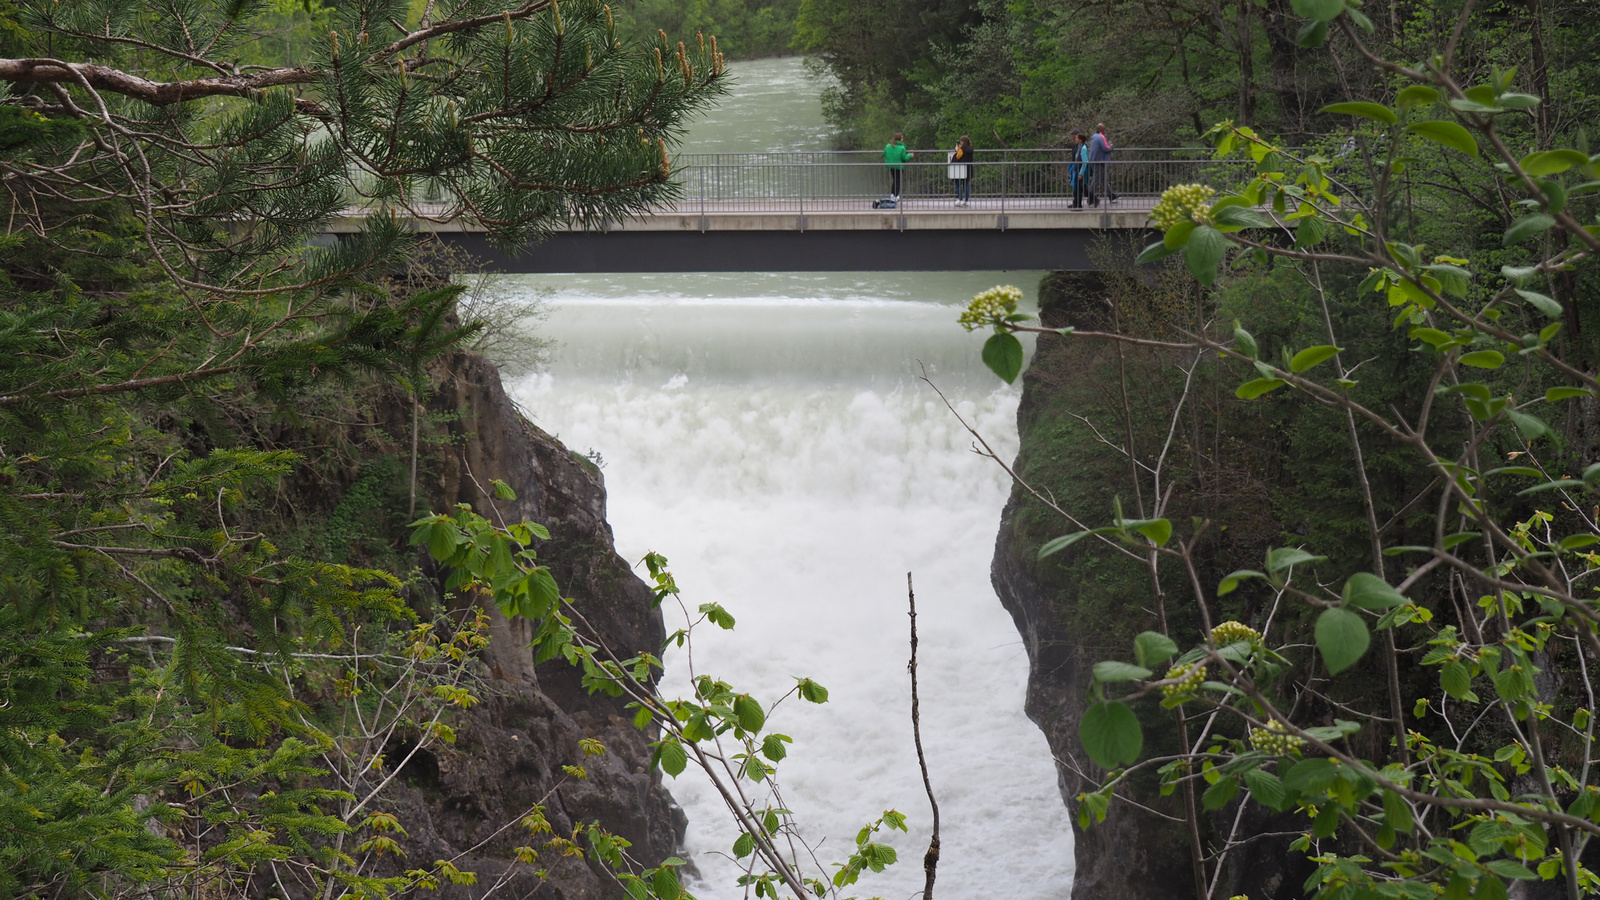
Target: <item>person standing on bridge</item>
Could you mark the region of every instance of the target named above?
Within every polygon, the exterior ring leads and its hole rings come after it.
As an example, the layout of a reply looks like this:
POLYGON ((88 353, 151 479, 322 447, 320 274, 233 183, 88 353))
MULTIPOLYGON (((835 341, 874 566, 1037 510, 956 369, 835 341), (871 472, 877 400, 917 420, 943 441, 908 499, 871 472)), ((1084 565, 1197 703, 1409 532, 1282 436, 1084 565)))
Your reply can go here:
POLYGON ((896 132, 889 143, 884 147, 884 161, 889 171, 891 178, 890 199, 898 202, 900 198, 903 171, 906 163, 914 157, 914 153, 908 150, 904 142, 903 133, 896 132))
POLYGON ((973 174, 974 152, 969 136, 962 134, 957 145, 948 155, 948 176, 954 182, 957 206, 965 206, 970 204, 970 181, 973 174))
POLYGON ((1089 196, 1091 206, 1098 206, 1100 194, 1105 194, 1108 203, 1117 200, 1117 195, 1109 185, 1109 163, 1112 154, 1113 146, 1106 132, 1106 127, 1102 122, 1096 125, 1096 132, 1091 138, 1089 144, 1089 159, 1092 163, 1091 182, 1089 196))
POLYGON ((1068 168, 1069 181, 1073 190, 1073 201, 1071 208, 1082 209, 1084 197, 1088 191, 1090 175, 1089 146, 1082 131, 1073 131, 1072 136, 1074 142, 1071 151, 1071 161, 1068 168))

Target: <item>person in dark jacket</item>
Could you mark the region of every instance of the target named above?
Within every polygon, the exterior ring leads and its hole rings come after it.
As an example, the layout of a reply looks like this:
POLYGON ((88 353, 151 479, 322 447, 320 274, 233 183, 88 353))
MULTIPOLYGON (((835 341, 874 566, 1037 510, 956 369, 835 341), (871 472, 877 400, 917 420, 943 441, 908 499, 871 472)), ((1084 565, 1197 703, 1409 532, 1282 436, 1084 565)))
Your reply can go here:
POLYGON ((955 186, 956 205, 965 206, 970 204, 970 182, 973 174, 974 152, 968 135, 961 135, 957 145, 950 153, 947 160, 949 167, 948 173, 955 186))
POLYGON ((1072 161, 1069 165, 1069 181, 1073 190, 1073 198, 1072 209, 1083 209, 1083 200, 1088 191, 1090 178, 1089 147, 1084 135, 1081 131, 1075 131, 1072 135, 1074 142, 1072 149, 1072 161))
POLYGON ((906 163, 914 157, 914 153, 907 149, 902 133, 895 133, 892 139, 884 148, 884 162, 891 175, 891 183, 890 198, 898 202, 901 192, 903 171, 906 163))
POLYGON ((1106 132, 1106 127, 1102 122, 1096 125, 1096 132, 1089 141, 1089 159, 1092 164, 1089 198, 1091 206, 1098 206, 1100 194, 1104 194, 1108 202, 1114 202, 1118 196, 1111 188, 1109 182, 1109 163, 1112 154, 1113 146, 1106 132))

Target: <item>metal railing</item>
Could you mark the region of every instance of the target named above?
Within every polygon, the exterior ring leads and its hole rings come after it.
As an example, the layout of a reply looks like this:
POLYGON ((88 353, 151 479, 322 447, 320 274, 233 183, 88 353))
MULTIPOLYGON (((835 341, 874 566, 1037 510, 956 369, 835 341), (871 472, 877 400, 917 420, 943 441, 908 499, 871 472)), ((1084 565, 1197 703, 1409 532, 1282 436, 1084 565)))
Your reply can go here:
MULTIPOLYGON (((778 212, 800 214, 871 209, 873 201, 887 195, 891 178, 878 151, 804 151, 800 152, 680 154, 676 166, 682 194, 669 210, 680 213, 778 212)), ((1065 149, 978 150, 970 167, 971 207, 985 210, 1014 211, 1059 209, 1071 203, 1070 151, 1065 149)), ((1219 187, 1240 186, 1250 179, 1253 168, 1249 160, 1200 159, 1201 150, 1157 148, 1118 148, 1113 160, 1092 165, 1104 166, 1104 178, 1123 209, 1149 208, 1164 189, 1176 184, 1199 182, 1219 187)), ((902 173, 901 209, 950 208, 956 193, 944 150, 919 151, 902 173)))

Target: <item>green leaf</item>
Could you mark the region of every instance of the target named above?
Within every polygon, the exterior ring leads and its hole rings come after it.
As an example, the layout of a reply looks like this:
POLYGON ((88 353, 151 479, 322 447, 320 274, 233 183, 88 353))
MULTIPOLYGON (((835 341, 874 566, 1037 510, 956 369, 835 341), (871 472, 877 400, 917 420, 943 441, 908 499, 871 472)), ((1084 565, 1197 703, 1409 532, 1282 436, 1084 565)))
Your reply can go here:
POLYGON ((656 896, 665 900, 676 900, 681 893, 681 887, 675 869, 664 866, 656 869, 651 881, 652 887, 656 896))
POLYGON ((1489 870, 1500 877, 1528 881, 1538 880, 1538 876, 1521 863, 1511 859, 1494 859, 1485 864, 1489 870))
POLYGON ((750 855, 754 852, 755 842, 754 837, 747 832, 740 834, 733 844, 733 852, 737 858, 743 858, 750 855))
POLYGON ((1576 166, 1580 167, 1589 165, 1589 157, 1579 151, 1568 149, 1558 149, 1532 153, 1522 159, 1519 164, 1525 173, 1535 176, 1544 176, 1558 174, 1576 166))
POLYGON ((507 501, 516 501, 517 495, 513 489, 504 481, 495 478, 491 482, 496 499, 507 501))
POLYGON ((1388 826, 1401 833, 1410 834, 1414 829, 1414 818, 1410 807, 1398 793, 1386 790, 1383 794, 1384 821, 1388 826))
POLYGON ((1135 265, 1142 265, 1157 261, 1176 253, 1178 248, 1170 247, 1163 241, 1157 241, 1144 248, 1135 260, 1135 265))
POLYGON ((1236 396, 1245 400, 1253 400, 1288 383, 1284 380, 1277 378, 1259 378, 1240 385, 1235 392, 1236 396))
POLYGON ((1324 560, 1326 557, 1313 554, 1300 548, 1276 548, 1268 552, 1266 563, 1268 570, 1275 573, 1296 565, 1301 565, 1324 560))
POLYGON ((1539 213, 1516 220, 1505 232, 1502 240, 1503 246, 1509 247, 1531 238, 1542 234, 1554 226, 1555 220, 1547 214, 1539 213))
POLYGON ((1130 528, 1149 539, 1158 546, 1164 546, 1170 538, 1172 533, 1172 526, 1169 520, 1165 519, 1127 521, 1123 523, 1125 527, 1130 528))
POLYGON ((1131 709, 1120 701, 1097 703, 1089 707, 1080 723, 1080 739, 1089 757, 1100 767, 1109 770, 1135 762, 1142 750, 1142 730, 1137 718, 1131 709))
POLYGON ((1563 538, 1559 543, 1560 548, 1564 550, 1572 550, 1600 543, 1600 536, 1590 533, 1580 533, 1563 538))
POLYGON ((789 740, 786 735, 770 734, 764 738, 761 751, 763 755, 773 762, 778 762, 785 758, 787 754, 786 744, 789 740))
POLYGON ((1546 423, 1534 416, 1514 409, 1507 409, 1506 414, 1514 424, 1524 440, 1532 440, 1551 434, 1551 430, 1546 423))
POLYGON ((1163 243, 1166 248, 1175 252, 1186 245, 1193 232, 1198 225, 1189 218, 1178 222, 1168 229, 1163 238, 1163 243))
POLYGON ((1550 318, 1560 318, 1564 311, 1561 303, 1543 294, 1519 289, 1514 290, 1519 296, 1546 316, 1550 318))
POLYGON ((1248 228, 1267 228, 1272 227, 1272 223, 1258 212, 1248 207, 1234 206, 1229 206, 1214 210, 1213 217, 1218 225, 1236 230, 1248 228))
POLYGON ((1237 778, 1229 776, 1225 776, 1212 785, 1204 793, 1202 797, 1202 807, 1208 811, 1220 809, 1233 799, 1238 792, 1239 782, 1237 778))
POLYGON ((1403 109, 1418 106, 1431 105, 1438 102, 1440 96, 1437 90, 1425 85, 1412 85, 1399 91, 1395 99, 1396 106, 1403 109))
POLYGON ((684 747, 675 740, 662 742, 658 748, 657 756, 663 770, 673 777, 680 775, 685 769, 687 764, 687 753, 684 747))
POLYGON ((1344 603, 1365 609, 1387 609, 1404 604, 1407 599, 1385 581, 1374 574, 1362 572, 1354 574, 1347 580, 1343 592, 1344 603))
POLYGON ((1310 21, 1305 24, 1296 35, 1296 41, 1299 46, 1306 48, 1313 48, 1321 46, 1325 42, 1328 31, 1328 23, 1324 21, 1310 21))
POLYGON ((1330 22, 1340 14, 1345 8, 1345 0, 1292 0, 1293 9, 1299 15, 1323 23, 1330 22))
POLYGON ((1330 345, 1320 345, 1301 350, 1290 360, 1290 369, 1296 373, 1304 372, 1337 355, 1343 349, 1330 345))
POLYGON ((798 679, 798 691, 801 698, 809 702, 819 704, 827 702, 829 695, 828 690, 820 684, 808 678, 798 679))
POLYGON ((1333 104, 1322 108, 1319 112, 1340 115, 1351 115, 1379 121, 1391 125, 1397 123, 1397 117, 1394 112, 1387 107, 1377 103, 1353 101, 1333 104))
POLYGON ((1591 396, 1589 389, 1574 387, 1558 387, 1549 389, 1545 395, 1546 402, 1554 402, 1562 400, 1591 396))
POLYGON ((1103 683, 1116 683, 1150 678, 1153 673, 1149 669, 1119 661, 1103 661, 1095 664, 1093 670, 1095 679, 1103 683))
POLYGON ((1252 335, 1240 327, 1237 321, 1233 332, 1238 350, 1245 355, 1253 359, 1258 358, 1258 344, 1252 335))
POLYGON ((1184 250, 1185 261, 1191 273, 1203 285, 1210 286, 1215 280, 1218 266, 1226 252, 1230 242, 1221 232, 1210 226, 1203 225, 1195 228, 1184 250))
POLYGON ((1315 628, 1315 642, 1330 673, 1335 674, 1348 668, 1363 656, 1370 643, 1369 631, 1365 622, 1359 615, 1344 608, 1331 608, 1323 611, 1318 617, 1315 628))
POLYGON ((1477 143, 1470 133, 1460 125, 1452 121, 1437 120, 1412 123, 1406 130, 1423 138, 1461 152, 1472 157, 1476 157, 1480 154, 1477 143))
POLYGON ((765 724, 765 713, 760 703, 748 695, 738 695, 733 702, 733 709, 739 725, 743 730, 753 733, 759 733, 765 724))
POLYGON ((1218 597, 1231 593, 1244 578, 1250 577, 1265 578, 1263 573, 1253 570, 1237 570, 1222 579, 1217 588, 1218 597))
POLYGON ((1157 632, 1145 631, 1136 636, 1134 647, 1135 657, 1141 666, 1153 666, 1165 661, 1177 653, 1178 647, 1170 638, 1157 632))
POLYGON ((1461 364, 1486 369, 1496 369, 1502 366, 1505 360, 1504 355, 1497 351, 1491 350, 1480 350, 1463 354, 1458 360, 1461 364))
POLYGON ((1089 536, 1111 533, 1118 529, 1112 528, 1100 528, 1087 531, 1077 532, 1072 534, 1060 536, 1049 541, 1040 547, 1038 558, 1042 559, 1059 552, 1089 536))
POLYGON ((1444 664, 1440 673, 1441 686, 1447 695, 1456 700, 1466 700, 1471 693, 1471 676, 1469 670, 1461 661, 1452 659, 1444 664))
POLYGON ((1287 798, 1287 790, 1282 780, 1275 775, 1259 767, 1246 771, 1242 777, 1251 798, 1261 805, 1273 810, 1280 811, 1284 809, 1287 798))
POLYGON ((1012 333, 998 333, 991 336, 986 342, 982 350, 982 359, 986 366, 1008 384, 1013 383, 1020 372, 1024 359, 1024 353, 1021 343, 1012 333))
POLYGON ((1338 779, 1339 769, 1329 758, 1305 758, 1295 765, 1283 776, 1285 787, 1296 795, 1318 795, 1326 791, 1338 779))

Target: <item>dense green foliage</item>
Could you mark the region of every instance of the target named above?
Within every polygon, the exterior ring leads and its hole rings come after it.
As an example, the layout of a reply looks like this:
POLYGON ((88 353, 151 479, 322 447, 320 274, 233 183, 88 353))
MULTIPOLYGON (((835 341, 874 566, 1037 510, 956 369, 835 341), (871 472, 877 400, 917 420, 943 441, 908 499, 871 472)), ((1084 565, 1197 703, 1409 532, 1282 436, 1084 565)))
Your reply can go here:
MULTIPOLYGON (((1582 109, 1581 90, 1551 100, 1555 69, 1525 75, 1493 64, 1502 49, 1451 41, 1488 12, 1440 22, 1437 53, 1412 66, 1379 52, 1381 10, 1335 0, 1298 0, 1297 44, 1360 60, 1369 88, 1316 111, 1343 124, 1330 142, 1299 150, 1232 119, 1206 133, 1218 156, 1250 159, 1254 179, 1216 188, 1173 186, 1151 216, 1163 233, 1138 261, 1172 260, 1159 277, 1082 290, 1076 304, 1056 304, 1036 330, 979 296, 971 309, 999 347, 1026 329, 1071 346, 1084 384, 1050 388, 1051 406, 1025 411, 1033 432, 1018 470, 1037 492, 1019 516, 1018 534, 1039 556, 1029 572, 1061 591, 1066 615, 1089 630, 1089 704, 1077 725, 1084 753, 1107 772, 1079 794, 1081 827, 1153 805, 1186 826, 1195 896, 1207 896, 1220 878, 1283 897, 1297 891, 1333 898, 1507 897, 1507 881, 1546 881, 1572 899, 1596 891, 1593 690, 1597 655, 1595 484, 1594 255, 1600 251, 1600 163, 1580 130, 1562 131, 1563 99, 1582 109), (1248 815, 1276 832, 1298 875, 1275 887, 1251 879, 1248 815)), ((1038 379, 1062 379, 1061 348, 1052 345, 1038 379)), ((1016 374, 1000 353, 984 355, 1002 379, 1016 374)))
POLYGON ((643 41, 652 41, 660 30, 673 40, 693 41, 700 35, 717 37, 720 50, 732 58, 749 58, 787 55, 795 52, 796 20, 801 0, 626 0, 616 5, 622 29, 643 41))
POLYGON ((449 715, 471 705, 486 622, 469 607, 448 614, 404 550, 406 419, 376 411, 428 393, 430 362, 475 332, 452 316, 459 286, 397 277, 415 243, 397 219, 424 188, 444 201, 431 215, 478 220, 503 240, 522 240, 559 222, 617 215, 670 192, 666 147, 688 113, 718 90, 722 61, 708 50, 625 46, 601 3, 435 3, 421 22, 405 2, 7 2, 0 5, 0 77, 6 81, 0 168, 10 209, 0 257, 0 705, 0 896, 256 895, 270 889, 299 896, 377 896, 472 879, 447 860, 393 863, 395 822, 373 806, 403 760, 383 762, 392 736, 407 736, 412 750, 450 738, 449 715), (318 250, 309 243, 319 226, 354 203, 369 213, 365 231, 318 250))

